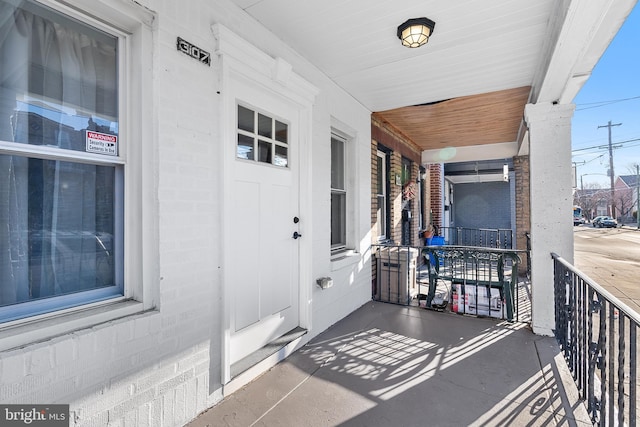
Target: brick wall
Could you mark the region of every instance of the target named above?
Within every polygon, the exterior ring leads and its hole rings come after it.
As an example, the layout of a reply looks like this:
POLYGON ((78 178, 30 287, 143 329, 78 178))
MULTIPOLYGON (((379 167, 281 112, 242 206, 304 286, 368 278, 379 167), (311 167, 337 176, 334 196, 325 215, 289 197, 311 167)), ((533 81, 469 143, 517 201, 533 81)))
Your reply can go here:
MULTIPOLYGON (((390 239, 399 244, 402 240, 402 224, 403 186, 396 184, 396 176, 401 176, 403 156, 411 162, 411 174, 409 181, 415 183, 418 178, 421 152, 416 145, 374 118, 372 118, 371 164, 372 168, 371 190, 372 194, 371 205, 372 243, 377 243, 379 237, 376 231, 376 209, 377 205, 376 192, 377 174, 376 169, 378 145, 382 146, 390 152, 387 157, 390 164, 390 170, 387 177, 389 185, 389 191, 388 195, 390 203, 390 239)), ((416 197, 411 204, 412 219, 411 224, 411 243, 418 244, 419 208, 416 197)))
POLYGON ((444 170, 442 164, 429 164, 427 167, 429 179, 428 185, 429 185, 430 198, 431 216, 432 223, 439 229, 443 226, 443 205, 442 200, 443 190, 443 180, 444 170))
MULTIPOLYGON (((515 208, 516 212, 515 239, 515 249, 526 250, 527 246, 527 242, 526 233, 530 232, 531 228, 530 217, 530 183, 529 156, 513 157, 513 161, 515 176, 515 208)), ((526 255, 521 255, 522 262, 519 268, 520 273, 525 273, 528 260, 526 255)))
POLYGON ((160 315, 156 314, 140 315, 135 319, 102 325, 49 341, 3 353, 2 358, 2 385, 0 389, 0 401, 7 404, 31 402, 44 403, 71 403, 71 426, 102 426, 122 420, 118 425, 181 425, 194 417, 216 399, 221 397, 219 393, 209 396, 209 345, 205 342, 175 354, 176 342, 165 332, 161 333, 160 315))
POLYGON ((415 197, 412 201, 412 212, 413 216, 411 224, 411 234, 412 238, 411 243, 413 245, 419 245, 423 243, 419 234, 420 224, 420 213, 419 211, 420 207, 418 202, 419 198, 418 189, 419 187, 417 182, 420 178, 419 163, 413 162, 411 166, 411 176, 412 182, 415 187, 415 197))
MULTIPOLYGON (((401 176, 403 157, 411 161, 411 172, 410 181, 415 183, 419 176, 419 171, 421 151, 417 146, 372 117, 371 126, 371 228, 371 241, 374 245, 379 242, 376 224, 377 206, 377 153, 379 148, 388 153, 387 158, 390 168, 387 178, 389 185, 388 195, 390 208, 389 216, 390 226, 390 234, 389 238, 399 245, 402 241, 402 186, 396 184, 396 176, 401 176)), ((422 243, 419 237, 419 206, 417 196, 411 203, 412 218, 411 223, 411 243, 415 245, 422 243)), ((375 289, 377 270, 377 266, 374 259, 372 263, 372 293, 375 289)))

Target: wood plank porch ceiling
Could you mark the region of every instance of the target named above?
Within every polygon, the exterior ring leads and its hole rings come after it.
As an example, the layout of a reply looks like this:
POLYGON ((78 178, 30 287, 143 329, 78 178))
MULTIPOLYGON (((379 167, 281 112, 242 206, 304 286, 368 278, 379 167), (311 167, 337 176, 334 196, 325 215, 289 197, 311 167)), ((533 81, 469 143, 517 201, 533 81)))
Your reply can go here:
POLYGON ((448 147, 461 147, 508 142, 513 142, 517 140, 520 126, 523 118, 524 108, 529 98, 531 86, 517 88, 476 95, 466 96, 429 104, 405 107, 373 113, 374 118, 386 123, 424 150, 437 149, 448 147))

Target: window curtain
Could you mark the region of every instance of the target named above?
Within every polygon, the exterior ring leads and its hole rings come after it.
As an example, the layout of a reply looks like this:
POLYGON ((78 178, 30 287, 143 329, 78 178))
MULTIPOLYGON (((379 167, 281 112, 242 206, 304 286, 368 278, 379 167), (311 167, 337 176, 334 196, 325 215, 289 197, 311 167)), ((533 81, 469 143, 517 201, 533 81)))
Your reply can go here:
MULTIPOLYGON (((19 8, 2 1, 0 5, 0 140, 35 145, 44 145, 79 151, 85 151, 85 129, 113 133, 117 132, 116 37, 111 38, 50 10, 28 2, 19 8)), ((0 306, 80 291, 106 285, 109 280, 98 276, 97 248, 104 242, 97 235, 113 235, 113 168, 54 160, 45 160, 13 155, 0 155, 0 306)))

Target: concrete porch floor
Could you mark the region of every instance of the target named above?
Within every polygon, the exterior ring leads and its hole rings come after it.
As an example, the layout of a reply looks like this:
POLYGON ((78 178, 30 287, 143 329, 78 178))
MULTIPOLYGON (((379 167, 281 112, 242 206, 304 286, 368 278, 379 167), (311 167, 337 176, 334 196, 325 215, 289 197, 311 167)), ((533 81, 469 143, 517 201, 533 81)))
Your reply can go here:
POLYGON ((577 399, 578 393, 554 338, 536 336, 523 323, 509 323, 493 319, 472 317, 376 302, 369 302, 304 346, 287 359, 201 415, 189 427, 250 426, 552 426, 591 425, 585 406, 577 399))

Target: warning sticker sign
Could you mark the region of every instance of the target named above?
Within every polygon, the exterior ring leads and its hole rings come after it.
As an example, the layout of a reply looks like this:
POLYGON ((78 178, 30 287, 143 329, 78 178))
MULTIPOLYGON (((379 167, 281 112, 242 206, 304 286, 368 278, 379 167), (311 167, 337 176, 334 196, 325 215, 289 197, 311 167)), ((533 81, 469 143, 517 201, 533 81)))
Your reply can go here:
POLYGON ((86 130, 86 151, 88 152, 116 156, 117 154, 117 136, 86 130))

